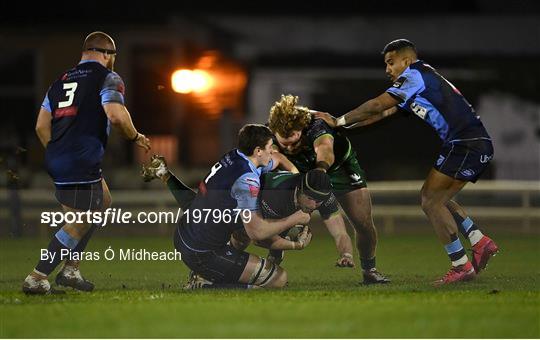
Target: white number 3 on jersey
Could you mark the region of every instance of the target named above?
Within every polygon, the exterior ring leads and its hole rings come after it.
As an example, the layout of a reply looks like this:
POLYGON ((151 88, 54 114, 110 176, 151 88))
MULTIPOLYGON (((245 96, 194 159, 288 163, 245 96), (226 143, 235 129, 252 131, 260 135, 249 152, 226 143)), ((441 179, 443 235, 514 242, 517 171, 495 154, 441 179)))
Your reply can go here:
POLYGON ((63 84, 63 89, 66 90, 66 94, 67 100, 62 102, 58 102, 58 108, 63 108, 71 106, 73 102, 75 94, 76 88, 77 90, 78 83, 74 82, 72 83, 67 83, 63 84))

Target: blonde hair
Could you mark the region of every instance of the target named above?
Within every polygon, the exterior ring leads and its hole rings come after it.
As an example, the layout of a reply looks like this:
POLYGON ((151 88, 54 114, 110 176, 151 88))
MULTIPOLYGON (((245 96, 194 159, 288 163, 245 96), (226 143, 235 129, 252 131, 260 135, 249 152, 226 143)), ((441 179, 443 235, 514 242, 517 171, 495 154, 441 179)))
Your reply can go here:
POLYGON ((277 133, 284 138, 290 137, 293 131, 300 131, 307 127, 311 120, 311 114, 309 109, 305 107, 297 106, 299 98, 289 94, 287 95, 281 95, 281 99, 274 104, 271 108, 268 123, 269 128, 273 133, 277 133))

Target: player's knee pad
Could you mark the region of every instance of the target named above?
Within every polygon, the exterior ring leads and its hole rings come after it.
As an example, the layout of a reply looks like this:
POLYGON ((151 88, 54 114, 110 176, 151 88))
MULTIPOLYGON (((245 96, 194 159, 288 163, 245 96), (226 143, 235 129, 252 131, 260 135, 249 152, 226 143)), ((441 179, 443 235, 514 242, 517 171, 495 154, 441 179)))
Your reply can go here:
POLYGON ((250 279, 250 284, 259 286, 264 287, 270 283, 274 278, 278 272, 278 267, 273 263, 263 258, 261 258, 254 271, 250 279))

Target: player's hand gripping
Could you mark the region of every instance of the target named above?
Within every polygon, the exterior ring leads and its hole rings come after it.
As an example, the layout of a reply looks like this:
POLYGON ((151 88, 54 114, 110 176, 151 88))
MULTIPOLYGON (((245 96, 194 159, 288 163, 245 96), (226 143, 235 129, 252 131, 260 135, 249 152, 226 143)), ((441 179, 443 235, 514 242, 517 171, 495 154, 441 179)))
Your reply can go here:
POLYGON ((312 111, 313 115, 314 113, 315 118, 321 119, 323 120, 332 128, 336 127, 337 123, 337 119, 328 113, 324 112, 316 111, 312 111))
POLYGON ((135 144, 139 147, 143 148, 147 153, 151 148, 150 140, 143 134, 139 133, 138 134, 135 140, 135 144))
POLYGON ((307 247, 310 243, 312 238, 312 234, 308 226, 304 226, 303 230, 298 234, 297 240, 295 243, 295 249, 303 249, 307 247))
POLYGON ((301 210, 297 210, 293 215, 293 224, 296 225, 298 224, 303 225, 307 225, 309 222, 311 217, 310 214, 306 213, 301 210))

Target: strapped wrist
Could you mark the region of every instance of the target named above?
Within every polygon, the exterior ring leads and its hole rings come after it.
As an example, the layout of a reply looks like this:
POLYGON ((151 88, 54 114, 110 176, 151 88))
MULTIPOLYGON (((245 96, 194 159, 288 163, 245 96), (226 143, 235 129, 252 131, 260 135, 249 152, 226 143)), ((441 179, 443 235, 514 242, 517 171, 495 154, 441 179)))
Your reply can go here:
POLYGON ((316 168, 319 169, 324 170, 325 172, 330 168, 330 164, 328 162, 324 161, 317 161, 316 164, 316 168))

